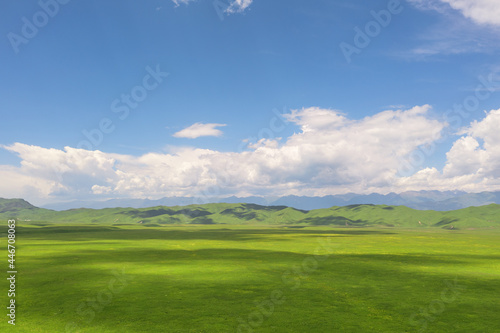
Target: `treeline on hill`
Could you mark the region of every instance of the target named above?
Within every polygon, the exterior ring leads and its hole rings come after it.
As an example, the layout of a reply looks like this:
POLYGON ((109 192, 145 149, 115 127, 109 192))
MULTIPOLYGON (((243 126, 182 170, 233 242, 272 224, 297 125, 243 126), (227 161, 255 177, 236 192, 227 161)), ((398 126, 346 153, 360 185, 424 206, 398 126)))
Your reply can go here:
POLYGON ((164 206, 136 209, 132 208, 80 209, 74 209, 63 211, 55 211, 36 207, 22 199, 0 199, 0 216, 3 220, 14 218, 18 219, 20 223, 33 224, 48 222, 53 223, 67 223, 117 225, 140 224, 147 226, 156 226, 178 224, 252 224, 275 225, 325 225, 355 227, 437 227, 453 229, 495 227, 500 225, 500 205, 494 204, 451 211, 416 210, 403 206, 371 205, 367 204, 336 207, 306 211, 284 206, 262 206, 254 204, 232 204, 222 203, 168 207, 164 206))

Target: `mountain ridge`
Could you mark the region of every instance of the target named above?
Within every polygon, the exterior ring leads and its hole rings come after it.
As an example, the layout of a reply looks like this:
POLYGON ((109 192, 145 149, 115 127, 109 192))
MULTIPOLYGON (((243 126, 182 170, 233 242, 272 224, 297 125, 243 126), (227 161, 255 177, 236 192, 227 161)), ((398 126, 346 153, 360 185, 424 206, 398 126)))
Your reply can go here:
POLYGON ((155 227, 166 225, 195 224, 247 224, 256 225, 260 224, 269 225, 301 225, 305 226, 326 225, 352 227, 437 227, 450 229, 500 227, 500 205, 494 204, 478 207, 471 207, 458 210, 442 212, 429 210, 421 211, 404 206, 396 206, 365 204, 358 204, 311 210, 301 210, 286 206, 263 206, 255 204, 239 203, 220 203, 180 206, 159 206, 144 208, 115 208, 93 209, 86 208, 57 211, 35 207, 27 202, 16 199, 0 199, 0 207, 9 207, 0 214, 0 218, 7 219, 15 218, 22 222, 43 226, 51 223, 78 224, 97 224, 117 226, 122 225, 140 225, 155 227))
POLYGON ((256 196, 242 197, 232 196, 220 198, 168 197, 154 200, 148 199, 112 199, 104 201, 76 201, 43 205, 43 209, 64 210, 76 208, 91 208, 96 209, 121 207, 144 208, 155 206, 170 206, 195 204, 200 202, 207 203, 246 203, 266 206, 273 205, 282 205, 304 210, 309 210, 327 208, 334 206, 344 206, 356 204, 378 204, 398 206, 405 206, 419 210, 429 210, 446 211, 491 204, 493 203, 500 204, 500 192, 491 192, 469 193, 461 191, 406 191, 408 192, 381 194, 376 193, 364 194, 351 193, 336 195, 328 195, 320 197, 300 196, 291 195, 280 197, 264 197, 256 196))

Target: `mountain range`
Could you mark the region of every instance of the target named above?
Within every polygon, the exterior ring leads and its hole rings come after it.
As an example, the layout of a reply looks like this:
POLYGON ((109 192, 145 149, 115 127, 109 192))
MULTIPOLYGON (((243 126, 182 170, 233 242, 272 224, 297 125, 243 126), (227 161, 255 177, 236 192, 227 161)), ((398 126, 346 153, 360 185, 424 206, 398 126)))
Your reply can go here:
POLYGON ((304 210, 322 209, 334 206, 345 206, 363 204, 402 206, 420 210, 450 211, 475 206, 489 205, 493 203, 500 204, 500 191, 494 192, 469 193, 461 191, 407 191, 409 192, 382 194, 356 194, 352 193, 337 195, 330 195, 319 197, 298 196, 292 195, 280 197, 262 197, 258 196, 242 197, 233 196, 221 198, 213 198, 209 199, 188 197, 167 197, 155 200, 145 199, 114 199, 103 201, 76 201, 56 203, 44 205, 41 207, 53 210, 65 210, 79 208, 91 208, 96 209, 121 207, 142 208, 157 206, 182 206, 203 203, 240 203, 255 204, 265 206, 286 206, 304 210))

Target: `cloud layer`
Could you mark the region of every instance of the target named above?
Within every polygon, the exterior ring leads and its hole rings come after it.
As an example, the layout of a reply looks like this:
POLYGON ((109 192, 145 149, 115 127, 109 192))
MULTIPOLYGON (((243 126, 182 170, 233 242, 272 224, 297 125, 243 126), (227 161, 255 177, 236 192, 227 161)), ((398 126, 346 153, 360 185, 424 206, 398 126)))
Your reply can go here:
POLYGON ((432 168, 426 168, 406 177, 399 176, 400 163, 419 147, 431 144, 440 138, 440 133, 448 124, 431 118, 429 113, 430 107, 425 105, 405 110, 390 110, 357 120, 350 119, 339 111, 314 107, 293 111, 284 117, 301 130, 283 141, 264 139, 242 152, 222 152, 204 149, 184 148, 172 153, 149 153, 138 157, 65 147, 64 150, 50 149, 18 143, 3 147, 21 158, 20 167, 0 166, 0 177, 8 181, 0 183, 0 196, 9 197, 18 196, 28 198, 34 196, 47 200, 84 199, 91 197, 137 197, 247 195, 321 195, 350 192, 365 193, 429 189, 446 190, 459 189, 473 191, 500 189, 500 135, 498 131, 500 124, 500 109, 489 112, 483 120, 474 122, 460 132, 459 137, 448 152, 446 165, 442 171, 432 168))

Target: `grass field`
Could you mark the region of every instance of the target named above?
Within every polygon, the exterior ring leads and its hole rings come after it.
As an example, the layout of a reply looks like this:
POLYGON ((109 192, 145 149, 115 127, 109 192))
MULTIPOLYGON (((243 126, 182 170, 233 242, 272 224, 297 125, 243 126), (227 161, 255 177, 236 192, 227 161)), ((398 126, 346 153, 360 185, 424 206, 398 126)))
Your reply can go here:
MULTIPOLYGON (((41 224, 17 224, 16 327, 9 325, 5 316, 0 328, 18 332, 500 332, 500 303, 497 298, 500 293, 500 233, 498 229, 463 230, 384 228, 336 228, 325 226, 286 227, 282 226, 256 226, 200 225, 150 227, 139 225, 120 226, 41 224)), ((7 293, 2 292, 2 304, 8 304, 7 293)), ((8 253, 2 248, 6 267, 8 253)), ((4 281, 3 287, 6 292, 9 285, 4 281)), ((3 228, 2 241, 7 238, 3 228)))

